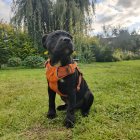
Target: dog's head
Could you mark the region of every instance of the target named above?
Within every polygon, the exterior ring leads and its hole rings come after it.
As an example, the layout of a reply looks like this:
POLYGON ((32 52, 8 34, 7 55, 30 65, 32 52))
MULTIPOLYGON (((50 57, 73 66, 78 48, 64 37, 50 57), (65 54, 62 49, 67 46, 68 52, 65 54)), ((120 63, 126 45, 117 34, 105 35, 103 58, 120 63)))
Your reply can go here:
POLYGON ((72 36, 67 32, 60 30, 56 30, 58 31, 55 31, 47 35, 44 35, 42 39, 42 43, 44 48, 48 50, 49 54, 55 56, 62 56, 60 57, 70 56, 74 50, 74 46, 72 40, 72 36))

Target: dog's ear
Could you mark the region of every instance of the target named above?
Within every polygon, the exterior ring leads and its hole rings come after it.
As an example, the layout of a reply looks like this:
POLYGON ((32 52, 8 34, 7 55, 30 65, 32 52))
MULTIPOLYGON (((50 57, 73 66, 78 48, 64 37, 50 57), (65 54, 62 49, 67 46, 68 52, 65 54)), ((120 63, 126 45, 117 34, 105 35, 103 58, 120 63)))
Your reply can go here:
POLYGON ((47 34, 43 36, 42 39, 42 44, 45 49, 47 49, 46 46, 46 40, 48 36, 47 34))

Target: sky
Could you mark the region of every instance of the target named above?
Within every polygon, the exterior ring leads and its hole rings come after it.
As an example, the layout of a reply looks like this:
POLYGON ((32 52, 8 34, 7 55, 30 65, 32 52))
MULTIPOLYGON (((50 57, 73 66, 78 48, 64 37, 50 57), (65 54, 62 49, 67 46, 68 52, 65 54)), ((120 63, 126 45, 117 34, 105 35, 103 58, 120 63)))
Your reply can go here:
POLYGON ((96 0, 99 2, 96 5, 96 15, 95 22, 93 27, 95 32, 100 32, 102 30, 102 26, 105 25, 117 26, 120 25, 121 27, 125 27, 129 29, 130 30, 136 29, 140 29, 140 0, 96 0))
POLYGON ((5 22, 9 22, 10 21, 11 13, 10 7, 11 3, 12 0, 0 0, 0 21, 2 18, 5 22))
MULTIPOLYGON (((102 31, 102 26, 105 25, 117 26, 120 25, 121 27, 125 27, 129 29, 130 30, 136 29, 140 29, 140 5, 140 0, 97 0, 96 8, 95 13, 95 17, 93 25, 93 32, 96 34, 102 31)), ((11 2, 13 0, 0 0, 0 19, 2 19, 5 21, 9 22, 10 20, 11 14, 10 10, 11 2)))

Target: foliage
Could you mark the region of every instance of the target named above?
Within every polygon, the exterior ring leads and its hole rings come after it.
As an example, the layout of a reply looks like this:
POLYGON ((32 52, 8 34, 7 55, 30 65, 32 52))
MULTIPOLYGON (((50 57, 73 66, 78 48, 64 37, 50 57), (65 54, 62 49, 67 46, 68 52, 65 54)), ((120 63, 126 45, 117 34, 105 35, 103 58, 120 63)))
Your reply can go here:
POLYGON ((140 55, 136 54, 133 56, 133 60, 140 60, 140 55))
POLYGON ((0 69, 2 65, 3 64, 7 63, 8 59, 9 52, 8 52, 7 48, 6 48, 2 46, 0 46, 0 69))
POLYGON ((113 60, 115 61, 119 61, 123 60, 124 56, 123 58, 123 54, 122 50, 118 49, 116 49, 113 53, 113 60))
POLYGON ((95 50, 95 57, 97 62, 112 62, 113 60, 113 51, 111 47, 109 46, 102 46, 100 45, 96 47, 95 50))
POLYGON ((20 30, 15 30, 17 29, 12 26, 13 25, 6 24, 1 22, 0 25, 0 65, 6 63, 7 63, 8 59, 12 57, 18 57, 22 59, 22 60, 28 56, 29 55, 37 54, 37 52, 38 52, 36 48, 33 48, 33 44, 31 39, 27 34, 27 33, 20 30))
MULTIPOLYGON (((74 34, 73 35, 75 47, 76 52, 73 57, 80 60, 80 62, 89 63, 95 61, 101 62, 112 61, 116 61, 134 59, 139 59, 140 57, 140 47, 139 49, 140 43, 139 37, 140 36, 135 33, 128 35, 128 33, 129 32, 120 30, 117 34, 118 38, 111 38, 107 40, 107 38, 105 38, 103 42, 96 37, 91 37, 87 35, 84 35, 78 32, 74 34), (126 34, 126 32, 129 37, 127 39, 126 34), (125 38, 125 40, 119 39, 121 38, 125 38), (107 43, 110 42, 111 40, 111 43, 107 43)), ((47 59, 48 55, 45 55, 36 48, 34 48, 33 42, 29 35, 25 32, 21 31, 20 29, 16 29, 16 28, 10 25, 4 23, 0 23, 0 65, 7 63, 8 59, 12 57, 18 57, 22 59, 23 60, 28 56, 35 55, 39 55, 47 59)))
POLYGON ((20 58, 17 57, 13 57, 9 59, 8 62, 8 66, 12 67, 16 67, 21 65, 22 63, 20 58))
POLYGON ((15 0, 13 1, 13 5, 12 7, 14 15, 11 21, 13 23, 20 28, 21 26, 24 27, 24 30, 27 30, 33 41, 35 46, 42 52, 42 50, 39 46, 41 45, 41 38, 44 33, 48 33, 55 30, 62 29, 68 31, 72 33, 79 32, 79 30, 82 34, 86 29, 85 28, 87 24, 91 24, 91 18, 86 15, 91 15, 88 13, 91 13, 90 9, 92 9, 92 14, 94 11, 94 6, 95 0, 67 0, 15 0))
POLYGON ((86 36, 79 34, 75 34, 74 37, 74 41, 76 53, 77 53, 75 57, 77 57, 80 61, 81 62, 87 62, 87 63, 95 61, 95 53, 94 48, 98 46, 99 44, 99 40, 95 37, 86 36))
POLYGON ((134 59, 134 58, 138 59, 140 55, 140 36, 135 30, 131 32, 126 28, 121 28, 120 26, 116 27, 107 26, 103 26, 103 32, 101 36, 99 36, 100 40, 100 44, 104 47, 106 46, 110 46, 110 48, 114 51, 113 53, 113 57, 114 61, 127 60, 134 59))
POLYGON ((6 41, 7 33, 4 31, 7 30, 11 31, 11 28, 7 25, 0 22, 0 68, 1 66, 1 65, 7 63, 7 62, 9 58, 10 52, 8 47, 7 46, 7 39, 6 41))
POLYGON ((137 53, 140 49, 140 35, 135 31, 137 30, 135 30, 131 32, 126 28, 121 28, 120 26, 116 27, 107 26, 103 26, 103 30, 102 37, 101 36, 100 40, 103 45, 109 45, 113 48, 117 49, 121 49, 123 51, 130 51, 134 53, 137 53))
POLYGON ((44 66, 44 62, 45 62, 44 58, 39 56, 28 56, 28 57, 24 59, 23 64, 25 66, 31 68, 36 68, 43 67, 44 66))
POLYGON ((126 51, 124 52, 120 49, 116 49, 113 54, 113 60, 115 61, 128 60, 133 60, 140 59, 140 55, 138 54, 136 54, 130 51, 126 51))
POLYGON ((11 45, 13 45, 11 48, 12 56, 20 57, 22 60, 26 58, 27 56, 35 54, 39 54, 38 53, 37 49, 33 47, 33 44, 30 38, 27 34, 20 32, 22 33, 19 33, 18 37, 16 41, 17 42, 15 42, 11 45))
POLYGON ((132 60, 134 58, 135 54, 133 52, 129 51, 125 51, 123 54, 123 60, 132 60))
MULTIPOLYGON (((75 112, 76 116, 76 123, 74 129, 66 129, 63 125, 64 118, 65 112, 57 112, 57 117, 53 120, 49 120, 44 116, 48 109, 48 105, 47 84, 45 77, 45 69, 34 69, 6 70, 2 70, 0 73, 0 82, 1 84, 0 89, 1 93, 0 102, 0 136, 2 140, 34 140, 79 140, 129 140, 127 139, 135 140, 139 140, 140 136, 139 130, 140 126, 140 68, 140 60, 136 61, 127 61, 104 63, 80 64, 80 68, 83 73, 86 80, 91 90, 95 96, 95 101, 91 109, 88 117, 83 118, 78 110, 75 112)), ((57 94, 56 97, 56 105, 62 104, 62 102, 57 94)))

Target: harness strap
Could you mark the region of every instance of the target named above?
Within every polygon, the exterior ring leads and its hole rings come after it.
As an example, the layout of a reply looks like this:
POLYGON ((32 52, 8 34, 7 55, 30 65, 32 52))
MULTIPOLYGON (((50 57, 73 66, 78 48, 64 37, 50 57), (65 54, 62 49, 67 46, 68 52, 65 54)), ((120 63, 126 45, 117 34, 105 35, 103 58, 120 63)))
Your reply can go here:
POLYGON ((80 73, 78 81, 77 90, 78 92, 80 90, 80 86, 82 81, 82 78, 83 74, 81 73, 79 68, 77 67, 78 72, 80 73))
POLYGON ((77 65, 75 62, 74 64, 70 64, 66 66, 60 67, 58 67, 57 71, 57 75, 59 79, 61 79, 75 72, 75 70, 77 66, 77 65))
POLYGON ((57 82, 58 80, 63 78, 75 72, 75 69, 77 69, 80 74, 79 73, 79 77, 77 87, 77 91, 81 90, 80 89, 80 87, 82 80, 82 74, 77 66, 77 65, 76 61, 74 64, 70 64, 66 66, 61 67, 51 66, 50 61, 51 60, 47 60, 46 64, 45 62, 46 72, 46 77, 48 81, 49 85, 49 87, 61 96, 68 96, 65 94, 63 94, 59 91, 57 82))
POLYGON ((77 90, 78 92, 80 90, 80 86, 82 81, 82 75, 80 73, 78 81, 77 90))

